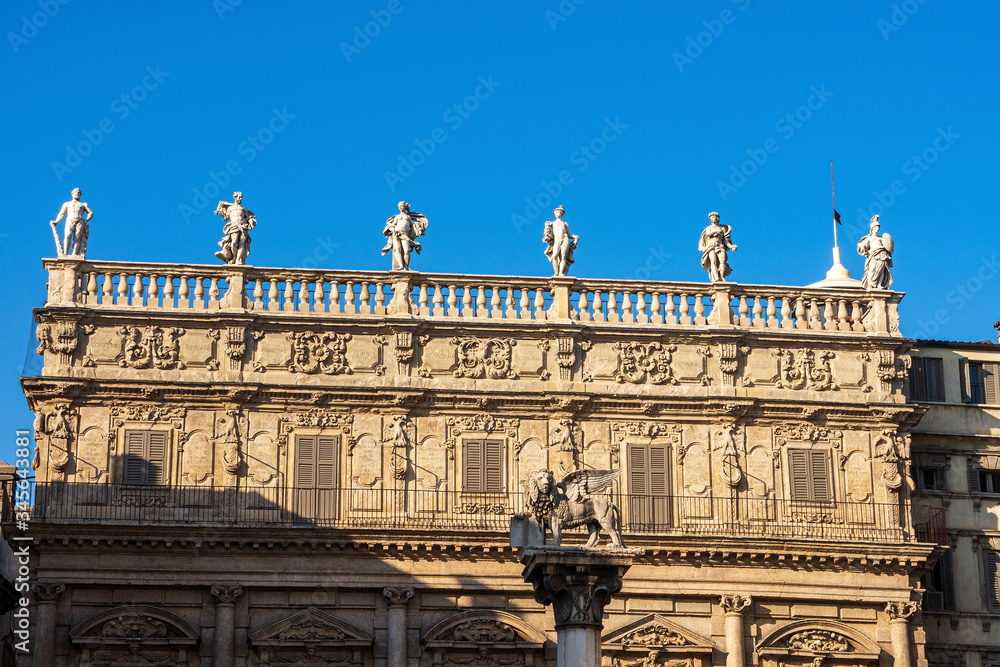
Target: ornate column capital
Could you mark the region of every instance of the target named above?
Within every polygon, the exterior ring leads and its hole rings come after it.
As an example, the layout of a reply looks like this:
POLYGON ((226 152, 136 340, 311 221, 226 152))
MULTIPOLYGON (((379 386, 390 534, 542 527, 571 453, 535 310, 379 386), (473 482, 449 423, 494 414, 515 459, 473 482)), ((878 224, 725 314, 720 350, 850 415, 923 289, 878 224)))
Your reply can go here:
POLYGON ((748 595, 734 594, 721 594, 720 605, 726 614, 742 614, 745 610, 749 608, 752 602, 752 597, 748 595))
POLYGON ((544 605, 553 604, 556 630, 572 627, 590 627, 603 628, 603 610, 614 594, 622 589, 622 578, 631 565, 635 554, 604 554, 568 548, 544 549, 526 550, 521 559, 525 566, 523 576, 526 582, 533 586, 535 600, 544 605))
POLYGON ((34 589, 35 598, 37 604, 55 604, 58 600, 59 596, 65 591, 65 585, 61 583, 42 583, 40 582, 35 584, 34 589))
POLYGON ((920 609, 920 602, 889 602, 886 606, 885 611, 889 616, 892 621, 902 620, 907 621, 920 609))
POLYGON ((390 606, 399 606, 406 605, 413 596, 414 594, 414 589, 402 587, 398 588, 387 587, 383 589, 383 594, 388 600, 390 606))
POLYGON ((236 601, 242 593, 242 587, 238 585, 212 585, 211 589, 211 593, 217 600, 217 605, 234 605, 236 601))

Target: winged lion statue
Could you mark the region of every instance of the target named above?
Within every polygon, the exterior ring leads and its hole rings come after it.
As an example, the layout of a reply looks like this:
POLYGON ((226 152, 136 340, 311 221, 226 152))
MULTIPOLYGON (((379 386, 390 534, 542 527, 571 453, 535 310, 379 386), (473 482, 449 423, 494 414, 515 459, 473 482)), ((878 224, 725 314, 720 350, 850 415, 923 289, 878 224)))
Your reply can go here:
POLYGON ((529 473, 525 485, 525 497, 528 516, 533 517, 542 528, 544 541, 544 528, 547 523, 552 531, 551 545, 560 546, 563 529, 586 525, 589 532, 589 539, 585 547, 592 548, 598 544, 602 528, 608 534, 613 547, 624 549, 621 533, 621 512, 617 505, 604 497, 590 495, 600 492, 620 476, 621 470, 580 470, 569 473, 556 484, 552 470, 539 470, 529 473))

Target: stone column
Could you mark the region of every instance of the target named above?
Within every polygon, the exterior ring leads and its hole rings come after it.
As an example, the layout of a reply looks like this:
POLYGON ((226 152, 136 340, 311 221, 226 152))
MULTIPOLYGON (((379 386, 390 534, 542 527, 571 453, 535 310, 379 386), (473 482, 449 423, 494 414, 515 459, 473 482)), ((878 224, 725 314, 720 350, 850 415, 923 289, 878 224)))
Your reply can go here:
POLYGON ((213 585, 210 592, 216 599, 216 617, 214 639, 214 656, 213 667, 233 667, 234 661, 234 624, 235 618, 234 609, 235 603, 242 592, 242 588, 237 585, 213 585))
POLYGON ((743 612, 750 607, 752 600, 750 595, 724 594, 721 597, 721 606, 725 613, 725 627, 727 658, 726 667, 745 667, 746 658, 743 618, 743 612))
POLYGON ((911 647, 909 625, 909 620, 919 608, 919 602, 891 602, 886 605, 885 611, 889 615, 890 634, 895 667, 911 667, 911 647))
POLYGON ((35 631, 30 645, 34 647, 34 655, 33 664, 37 667, 50 667, 55 664, 54 657, 56 617, 56 607, 59 597, 66 590, 63 583, 36 583, 33 590, 36 603, 36 615, 35 631))
POLYGON ((557 637, 557 667, 602 667, 601 639, 604 609, 612 596, 622 588, 622 578, 640 551, 628 553, 610 551, 604 552, 576 547, 525 548, 521 557, 524 579, 533 586, 535 599, 544 605, 553 604, 557 637))
POLYGON ((387 667, 406 667, 407 663, 408 645, 406 633, 406 620, 407 604, 414 594, 414 590, 410 588, 386 588, 382 590, 389 603, 388 626, 388 650, 387 667))

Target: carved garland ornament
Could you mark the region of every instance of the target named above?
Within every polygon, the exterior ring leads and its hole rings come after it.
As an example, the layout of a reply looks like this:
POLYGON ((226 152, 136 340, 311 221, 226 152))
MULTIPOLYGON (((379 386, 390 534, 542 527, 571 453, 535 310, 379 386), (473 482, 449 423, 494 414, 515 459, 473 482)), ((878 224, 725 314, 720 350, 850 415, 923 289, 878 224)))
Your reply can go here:
POLYGON ((692 643, 681 635, 667 628, 657 625, 653 625, 635 630, 623 636, 620 640, 624 646, 684 646, 692 643))
POLYGON ((618 352, 619 360, 618 369, 614 377, 615 381, 619 383, 628 382, 634 384, 640 384, 647 381, 653 384, 679 384, 671 367, 672 355, 678 348, 674 345, 664 345, 658 342, 643 344, 634 342, 630 343, 615 343, 612 347, 618 352))
POLYGON ((139 369, 154 367, 161 370, 176 369, 185 369, 185 363, 179 359, 179 338, 186 333, 184 329, 175 327, 165 329, 155 326, 148 326, 142 329, 128 324, 117 329, 123 344, 123 350, 118 359, 118 364, 123 368, 129 367, 139 369))
POLYGON ((120 616, 105 623, 102 630, 102 635, 109 638, 133 640, 139 640, 155 638, 164 638, 168 635, 166 626, 162 621, 149 617, 134 614, 120 616))
POLYGON ((347 374, 353 373, 346 359, 347 343, 352 338, 352 334, 322 333, 307 332, 289 333, 287 337, 292 344, 291 358, 287 365, 289 370, 295 373, 300 372, 310 374, 321 372, 328 375, 347 374))
POLYGON ((452 636, 455 641, 482 643, 515 642, 517 635, 512 627, 499 621, 487 619, 469 621, 456 626, 452 636))
POLYGON ((477 337, 454 337, 449 341, 456 346, 457 366, 453 372, 455 378, 476 378, 487 377, 491 379, 517 379, 517 374, 512 368, 512 354, 516 341, 511 338, 492 338, 484 340, 477 337))
POLYGON ((333 625, 317 619, 310 619, 294 625, 293 625, 282 631, 279 635, 279 639, 320 640, 336 640, 345 638, 345 633, 340 629, 333 625))
POLYGON ((835 632, 822 630, 805 630, 789 637, 787 641, 788 648, 815 652, 849 652, 855 649, 847 638, 835 632))

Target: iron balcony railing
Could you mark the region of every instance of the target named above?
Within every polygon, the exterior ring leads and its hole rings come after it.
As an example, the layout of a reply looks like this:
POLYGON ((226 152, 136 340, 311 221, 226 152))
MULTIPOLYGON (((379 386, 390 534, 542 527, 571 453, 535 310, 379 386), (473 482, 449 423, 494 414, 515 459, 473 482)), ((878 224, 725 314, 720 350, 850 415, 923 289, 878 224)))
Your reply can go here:
MULTIPOLYGON (((506 533, 513 513, 526 511, 522 493, 475 494, 456 491, 405 489, 321 489, 275 486, 246 488, 199 486, 147 486, 108 484, 41 483, 36 485, 30 523, 139 525, 160 524, 246 527, 267 526, 369 530, 395 530, 506 533)), ((943 510, 920 506, 852 502, 810 503, 769 498, 650 496, 614 492, 609 495, 621 509, 623 532, 634 536, 714 536, 769 539, 809 539, 872 542, 928 542, 945 544, 947 539, 943 510)), ((4 493, 4 521, 9 524, 15 515, 8 493, 4 493)))

